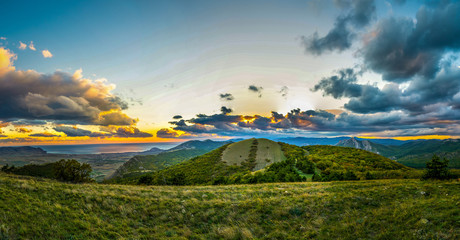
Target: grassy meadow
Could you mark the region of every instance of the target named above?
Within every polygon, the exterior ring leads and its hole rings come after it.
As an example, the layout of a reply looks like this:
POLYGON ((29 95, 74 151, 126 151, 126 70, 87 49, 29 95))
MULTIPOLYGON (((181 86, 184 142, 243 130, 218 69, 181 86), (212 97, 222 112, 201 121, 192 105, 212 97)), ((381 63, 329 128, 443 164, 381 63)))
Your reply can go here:
POLYGON ((401 179, 329 182, 273 183, 248 185, 204 186, 139 186, 92 184, 68 184, 46 179, 12 175, 0 173, 0 239, 272 239, 460 239, 460 184, 459 180, 447 181, 426 181, 401 179))

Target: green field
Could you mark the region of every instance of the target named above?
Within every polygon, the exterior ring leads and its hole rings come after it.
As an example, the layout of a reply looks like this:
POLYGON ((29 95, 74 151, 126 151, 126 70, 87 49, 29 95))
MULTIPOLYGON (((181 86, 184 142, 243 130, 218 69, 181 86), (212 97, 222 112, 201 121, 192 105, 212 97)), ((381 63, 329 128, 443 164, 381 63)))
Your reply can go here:
POLYGON ((460 239, 460 184, 458 180, 452 181, 389 180, 258 184, 251 185, 201 186, 137 186, 90 184, 69 184, 37 178, 11 175, 0 173, 0 239, 271 239, 460 239))

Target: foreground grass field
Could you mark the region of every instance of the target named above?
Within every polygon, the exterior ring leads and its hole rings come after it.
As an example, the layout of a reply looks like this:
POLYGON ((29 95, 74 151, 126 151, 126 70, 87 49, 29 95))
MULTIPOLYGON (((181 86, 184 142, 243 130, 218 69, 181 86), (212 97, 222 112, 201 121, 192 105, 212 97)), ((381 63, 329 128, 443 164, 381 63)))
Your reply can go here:
POLYGON ((382 180, 347 182, 283 183, 251 185, 199 186, 174 187, 170 186, 130 186, 91 184, 74 185, 36 178, 0 174, 0 239, 223 239, 429 239, 460 239, 460 183, 456 181, 382 180))

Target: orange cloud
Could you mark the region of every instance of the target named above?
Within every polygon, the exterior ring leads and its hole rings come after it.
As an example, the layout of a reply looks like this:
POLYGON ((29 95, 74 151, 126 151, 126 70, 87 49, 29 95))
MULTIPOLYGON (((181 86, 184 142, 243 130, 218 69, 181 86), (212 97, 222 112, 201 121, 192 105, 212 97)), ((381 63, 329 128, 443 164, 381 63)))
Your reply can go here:
POLYGON ((25 50, 27 48, 27 44, 23 43, 21 41, 19 42, 20 46, 18 48, 22 50, 25 50))
POLYGON ((31 129, 23 128, 19 128, 15 130, 18 132, 23 133, 29 133, 33 131, 31 129))
POLYGON ((36 47, 35 49, 34 45, 32 40, 29 45, 29 49, 34 50, 32 51, 36 51, 36 47))
POLYGON ((52 58, 53 57, 52 53, 48 50, 43 50, 42 53, 43 57, 46 58, 52 58))
POLYGON ((15 69, 15 67, 13 65, 14 60, 17 58, 15 54, 9 51, 9 50, 2 47, 0 47, 0 76, 1 76, 7 72, 16 70, 15 69))

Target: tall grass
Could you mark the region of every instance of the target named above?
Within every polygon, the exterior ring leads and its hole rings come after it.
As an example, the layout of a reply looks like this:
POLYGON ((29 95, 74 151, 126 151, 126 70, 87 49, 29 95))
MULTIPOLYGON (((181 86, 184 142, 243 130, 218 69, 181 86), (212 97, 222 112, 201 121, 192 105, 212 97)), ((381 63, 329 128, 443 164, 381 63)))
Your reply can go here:
POLYGON ((390 180, 259 184, 254 185, 198 186, 135 186, 92 184, 68 184, 37 178, 0 174, 0 239, 207 239, 460 239, 460 184, 457 180, 444 182, 396 179, 390 180))

